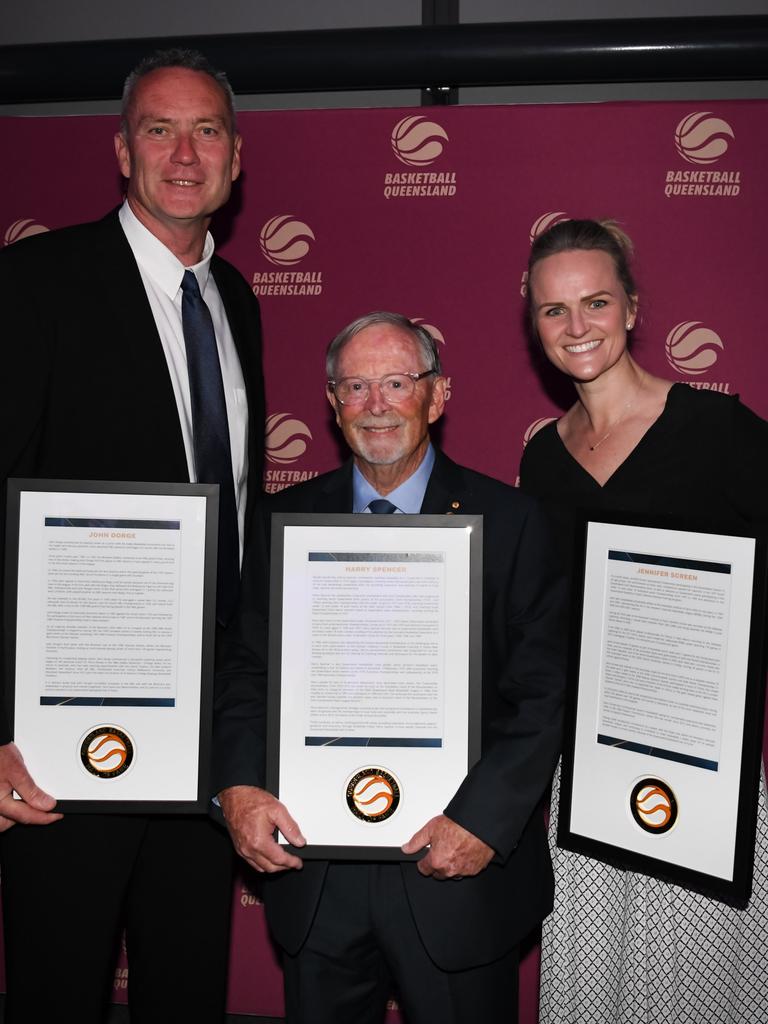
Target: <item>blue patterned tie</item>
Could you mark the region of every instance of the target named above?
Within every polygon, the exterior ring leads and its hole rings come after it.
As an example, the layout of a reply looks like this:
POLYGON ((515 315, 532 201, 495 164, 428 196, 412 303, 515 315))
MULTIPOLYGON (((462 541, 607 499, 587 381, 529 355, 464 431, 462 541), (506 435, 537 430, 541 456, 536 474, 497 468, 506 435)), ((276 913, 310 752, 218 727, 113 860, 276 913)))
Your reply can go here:
POLYGON ((228 422, 221 370, 211 314, 202 296, 194 272, 186 270, 182 282, 182 320, 190 388, 195 468, 198 482, 219 484, 219 523, 217 591, 217 617, 222 624, 228 622, 236 603, 239 584, 239 538, 228 422))
POLYGON ((396 512, 397 508, 396 506, 386 499, 375 499, 369 502, 368 507, 373 514, 391 514, 396 512))

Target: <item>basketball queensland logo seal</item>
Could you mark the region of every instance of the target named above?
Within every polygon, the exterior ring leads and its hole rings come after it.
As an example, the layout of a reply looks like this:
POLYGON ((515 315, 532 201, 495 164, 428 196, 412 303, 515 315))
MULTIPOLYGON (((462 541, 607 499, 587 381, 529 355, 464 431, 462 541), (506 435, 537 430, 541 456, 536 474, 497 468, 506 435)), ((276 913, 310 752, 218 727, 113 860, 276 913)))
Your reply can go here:
POLYGON ((409 115, 398 122, 393 128, 391 138, 392 149, 396 157, 403 163, 410 166, 423 167, 432 164, 442 153, 444 148, 443 143, 448 141, 448 135, 442 126, 421 115, 409 115))
POLYGON ((291 214, 283 214, 271 218, 262 226, 259 237, 260 254, 270 263, 283 269, 276 271, 254 271, 252 285, 253 293, 258 296, 316 296, 322 293, 322 271, 310 268, 299 270, 289 269, 304 261, 310 253, 317 238, 309 225, 291 214))
POLYGON ((728 152, 730 144, 735 141, 735 134, 730 124, 711 111, 696 111, 689 114, 678 123, 674 131, 674 147, 679 157, 688 164, 698 165, 696 169, 673 168, 666 172, 664 190, 665 197, 736 197, 740 194, 741 180, 741 169, 721 167, 711 170, 711 165, 718 163, 728 152))
POLYGON ((79 751, 81 763, 90 774, 102 779, 113 779, 125 773, 133 762, 135 749, 133 739, 122 729, 110 724, 97 727, 87 733, 80 743, 79 751))
POLYGON ((632 816, 637 825, 644 831, 651 834, 660 835, 670 831, 677 821, 678 813, 678 803, 673 791, 667 783, 655 777, 645 777, 636 783, 631 792, 629 804, 632 816))
POLYGON ((444 128, 438 123, 428 120, 422 115, 409 115, 400 120, 393 128, 390 141, 393 153, 400 162, 411 168, 418 168, 407 172, 386 172, 384 179, 384 195, 386 199, 401 198, 449 197, 455 195, 457 187, 456 172, 448 170, 424 171, 442 155, 449 138, 444 128))
POLYGON ((401 787, 395 776, 379 766, 368 766, 358 770, 348 779, 345 792, 347 805, 351 813, 360 820, 373 824, 382 822, 393 816, 399 805, 401 797, 401 787))
MULTIPOLYGON (((725 347, 720 337, 700 321, 685 321, 676 325, 668 334, 665 343, 665 354, 670 365, 681 374, 691 377, 696 377, 709 372, 713 369, 725 347)), ((693 388, 720 391, 724 393, 730 393, 730 382, 696 381, 687 381, 693 388)))
MULTIPOLYGON (((307 453, 309 443, 313 437, 308 425, 290 413, 272 413, 266 420, 265 454, 268 462, 280 467, 285 467, 294 463, 307 453)), ((289 486, 317 476, 319 471, 310 469, 293 469, 265 467, 264 488, 267 493, 275 493, 289 486)))

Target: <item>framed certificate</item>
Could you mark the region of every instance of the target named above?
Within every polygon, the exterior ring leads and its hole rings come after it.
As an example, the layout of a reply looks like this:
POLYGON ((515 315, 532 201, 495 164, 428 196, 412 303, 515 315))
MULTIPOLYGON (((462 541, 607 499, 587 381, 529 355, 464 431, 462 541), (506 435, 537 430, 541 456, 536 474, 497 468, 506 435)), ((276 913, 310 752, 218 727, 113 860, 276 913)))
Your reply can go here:
POLYGON ((207 810, 215 614, 218 489, 215 485, 95 482, 15 479, 8 482, 5 604, 7 697, 14 738, 36 783, 56 797, 62 811, 187 812, 207 810))
POLYGON ((581 558, 575 574, 581 584, 573 648, 558 838, 561 846, 663 878, 736 904, 747 901, 751 885, 763 716, 766 607, 766 547, 764 537, 636 519, 617 522, 602 514, 586 517, 581 558))
POLYGON ((305 858, 406 859, 399 847, 432 817, 441 813, 480 754, 482 516, 275 514, 272 519, 267 787, 285 803, 307 837, 307 847, 293 851, 305 858))

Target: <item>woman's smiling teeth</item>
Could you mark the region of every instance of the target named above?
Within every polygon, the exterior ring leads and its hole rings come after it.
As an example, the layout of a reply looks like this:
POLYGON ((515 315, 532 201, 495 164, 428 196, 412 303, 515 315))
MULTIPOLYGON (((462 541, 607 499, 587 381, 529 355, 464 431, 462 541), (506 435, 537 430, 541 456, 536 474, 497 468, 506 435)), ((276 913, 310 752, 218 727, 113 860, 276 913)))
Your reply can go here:
POLYGON ((565 348, 569 353, 577 354, 591 351, 598 347, 602 342, 603 338, 591 341, 572 345, 566 345, 565 348))

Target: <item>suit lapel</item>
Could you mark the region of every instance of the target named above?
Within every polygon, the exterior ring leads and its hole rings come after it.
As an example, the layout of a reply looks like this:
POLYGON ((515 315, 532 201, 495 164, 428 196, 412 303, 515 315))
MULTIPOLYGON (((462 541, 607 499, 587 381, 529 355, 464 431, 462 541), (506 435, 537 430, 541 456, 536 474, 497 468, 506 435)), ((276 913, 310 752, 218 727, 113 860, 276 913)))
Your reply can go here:
POLYGON ((153 428, 162 439, 164 450, 174 444, 179 471, 172 479, 184 479, 188 477, 187 461, 176 402, 163 348, 137 264, 118 219, 116 210, 99 222, 100 231, 87 260, 93 263, 94 289, 102 298, 110 319, 104 328, 104 344, 109 347, 112 359, 118 361, 121 369, 119 379, 135 389, 137 403, 151 416, 153 428))
POLYGON ((435 449, 435 463, 427 487, 421 509, 422 514, 460 514, 465 511, 463 507, 466 493, 466 487, 459 467, 438 449, 435 449))
POLYGON ((317 496, 313 511, 319 513, 347 513, 352 511, 353 503, 352 476, 352 460, 350 459, 335 473, 330 476, 326 484, 317 496))

